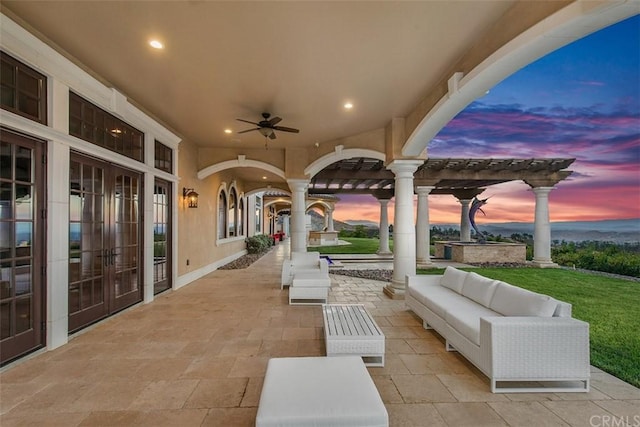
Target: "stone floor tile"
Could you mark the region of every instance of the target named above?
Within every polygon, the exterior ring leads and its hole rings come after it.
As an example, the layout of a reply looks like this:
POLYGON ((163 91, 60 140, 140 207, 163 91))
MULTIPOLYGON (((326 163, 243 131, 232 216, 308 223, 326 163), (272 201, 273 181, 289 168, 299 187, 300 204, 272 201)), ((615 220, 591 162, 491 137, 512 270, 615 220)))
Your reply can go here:
POLYGON ((127 410, 133 401, 135 401, 149 384, 149 382, 133 381, 120 380, 122 381, 107 381, 95 383, 90 388, 71 404, 70 408, 75 411, 85 412, 102 411, 120 411, 127 410))
MULTIPOLYGON (((503 419, 486 403, 472 402, 460 402, 458 403, 434 403, 435 408, 449 426, 462 427, 484 427, 503 426, 507 425, 503 419)), ((529 426, 536 426, 535 421, 529 426)))
POLYGON ((530 427, 534 422, 536 427, 569 426, 564 421, 540 403, 535 401, 527 402, 512 402, 488 402, 489 406, 501 416, 510 426, 517 427, 530 427))
POLYGON ((283 329, 282 340, 313 340, 321 338, 323 335, 321 328, 313 327, 286 327, 283 329))
POLYGON ((426 426, 433 427, 447 427, 446 423, 435 408, 433 404, 424 404, 385 404, 389 417, 389 425, 396 427, 422 427, 426 426))
POLYGON ((298 345, 298 341, 292 340, 283 341, 269 340, 264 340, 262 344, 258 353, 258 356, 275 357, 295 357, 297 354, 298 345))
POLYGON ((197 385, 199 380, 175 380, 171 381, 157 381, 149 383, 145 389, 140 394, 131 404, 128 409, 146 411, 151 410, 174 409, 178 409, 182 408, 187 399, 192 393, 197 385))
POLYGON ((455 398, 440 381, 435 375, 392 375, 391 377, 393 382, 396 386, 405 403, 421 403, 444 402, 456 402, 455 398))
POLYGON ((264 380, 264 377, 253 377, 249 379, 243 398, 241 402, 241 407, 257 407, 259 403, 260 398, 263 384, 264 380))
POLYGON ((269 357, 264 357, 252 356, 250 357, 237 357, 231 369, 228 374, 228 377, 262 377, 265 375, 268 361, 269 361, 269 357))
POLYGON ((507 397, 501 394, 493 393, 491 391, 489 382, 479 378, 473 374, 438 374, 437 377, 454 396, 459 402, 477 402, 510 401, 507 397))
POLYGON ((219 378, 221 379, 201 380, 192 394, 185 403, 184 408, 208 408, 231 407, 239 407, 248 382, 248 378, 219 378))
POLYGON ((221 356, 213 358, 199 359, 194 360, 180 377, 182 379, 203 379, 224 378, 228 375, 236 360, 236 356, 221 356))
POLYGON ((82 421, 88 417, 89 413, 76 412, 78 413, 49 413, 45 414, 39 413, 21 413, 17 415, 11 415, 11 414, 0 416, 0 425, 3 427, 30 427, 35 426, 58 427, 74 427, 82 425, 82 421))
POLYGON ((215 408, 210 410, 207 416, 202 423, 202 427, 218 427, 216 426, 225 427, 251 427, 255 426, 255 421, 257 413, 257 408, 215 408))
POLYGON ((391 403, 403 403, 403 399, 395 385, 392 380, 390 376, 386 375, 382 376, 372 376, 372 378, 384 403, 386 404, 391 403))
POLYGON ((127 426, 152 427, 196 427, 201 425, 207 414, 208 409, 179 409, 175 410, 139 411, 97 412, 93 412, 81 422, 80 427, 110 426, 117 427, 127 426))
POLYGON ((380 375, 405 374, 411 374, 403 362, 399 355, 391 354, 385 354, 385 363, 384 367, 368 367, 368 370, 371 376, 380 375))
POLYGON ((385 339, 385 349, 386 353, 401 354, 416 354, 415 350, 407 343, 407 340, 401 339, 385 339))
POLYGON ((618 418, 624 418, 628 424, 640 426, 640 400, 602 400, 593 402, 597 405, 603 408, 618 418))
POLYGON ((613 414, 590 401, 546 401, 548 402, 539 402, 546 407, 568 424, 575 427, 592 426, 596 420, 602 420, 603 415, 609 417, 613 414))
POLYGON ((87 384, 71 382, 56 382, 49 384, 41 390, 37 392, 29 399, 25 399, 20 403, 13 407, 10 412, 14 414, 21 413, 35 414, 50 413, 75 412, 81 412, 72 406, 75 401, 80 398, 92 388, 93 384, 87 384))
POLYGON ((252 340, 241 340, 232 342, 228 342, 221 350, 219 354, 221 356, 255 356, 257 355, 262 344, 262 341, 258 339, 252 340))
POLYGON ((622 399, 626 400, 635 399, 640 399, 640 389, 637 388, 621 380, 606 373, 592 373, 591 378, 591 387, 604 393, 614 399, 622 399))
POLYGON ((325 346, 324 339, 301 339, 296 341, 298 344, 296 352, 297 352, 296 356, 301 357, 326 356, 326 351, 325 346))

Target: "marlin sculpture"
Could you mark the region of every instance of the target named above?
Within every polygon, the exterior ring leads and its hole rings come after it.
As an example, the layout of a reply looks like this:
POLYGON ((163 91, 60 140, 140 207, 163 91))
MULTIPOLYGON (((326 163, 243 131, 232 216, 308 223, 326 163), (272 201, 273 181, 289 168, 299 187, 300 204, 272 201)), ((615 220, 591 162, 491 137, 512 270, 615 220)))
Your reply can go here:
POLYGON ((486 214, 481 208, 486 204, 489 197, 485 199, 479 199, 476 197, 474 197, 469 212, 469 219, 472 226, 478 238, 479 243, 487 243, 483 236, 480 232, 475 222, 475 216, 478 211, 482 212, 482 214, 486 216, 486 214))

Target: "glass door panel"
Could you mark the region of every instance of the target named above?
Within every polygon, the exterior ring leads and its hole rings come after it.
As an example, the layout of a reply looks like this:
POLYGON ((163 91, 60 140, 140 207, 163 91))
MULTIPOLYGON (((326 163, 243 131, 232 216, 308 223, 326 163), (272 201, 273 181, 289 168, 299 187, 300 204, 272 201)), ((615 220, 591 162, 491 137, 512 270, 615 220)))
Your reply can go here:
POLYGON ((45 227, 43 217, 38 211, 44 210, 44 161, 44 143, 24 137, 4 129, 0 129, 0 306, 0 363, 2 364, 44 345, 42 299, 45 281, 44 270, 45 227))
POLYGON ((153 199, 154 207, 154 267, 153 271, 154 277, 154 295, 170 288, 171 288, 171 242, 170 238, 171 234, 171 208, 170 183, 164 180, 156 179, 154 187, 154 195, 153 199))

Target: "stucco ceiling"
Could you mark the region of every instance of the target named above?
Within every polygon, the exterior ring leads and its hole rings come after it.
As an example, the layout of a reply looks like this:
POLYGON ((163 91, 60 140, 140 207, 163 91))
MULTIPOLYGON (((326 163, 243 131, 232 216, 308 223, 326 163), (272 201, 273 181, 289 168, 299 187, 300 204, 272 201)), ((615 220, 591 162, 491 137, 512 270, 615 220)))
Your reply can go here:
POLYGON ((265 139, 257 132, 238 135, 237 131, 252 127, 234 120, 238 118, 258 121, 262 112, 267 111, 283 119, 279 125, 301 129, 299 134, 277 133, 278 139, 269 141, 269 147, 308 146, 384 127, 393 117, 405 117, 427 93, 452 63, 460 58, 514 2, 510 0, 394 2, 321 2, 107 1, 3 1, 3 11, 36 30, 82 64, 184 138, 204 147, 263 147, 265 139), (147 43, 153 37, 165 43, 165 50, 152 50, 147 43), (342 107, 347 100, 355 105, 349 112, 342 107), (235 131, 230 135, 223 134, 226 127, 235 131))

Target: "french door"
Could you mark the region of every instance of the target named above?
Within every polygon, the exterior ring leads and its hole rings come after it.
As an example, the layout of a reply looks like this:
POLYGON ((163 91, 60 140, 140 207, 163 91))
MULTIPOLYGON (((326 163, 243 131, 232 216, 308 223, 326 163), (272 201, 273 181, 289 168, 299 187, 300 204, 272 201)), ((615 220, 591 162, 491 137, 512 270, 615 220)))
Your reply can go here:
POLYGON ((70 167, 69 253, 69 332, 73 332, 142 300, 142 208, 142 174, 109 163, 72 153, 70 167))
POLYGON ((0 127, 0 363, 5 363, 45 345, 43 296, 46 282, 44 265, 45 237, 45 169, 44 142, 28 138, 4 129, 0 127))

